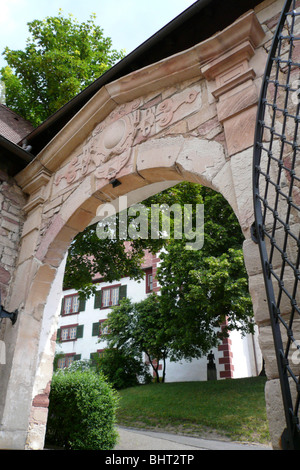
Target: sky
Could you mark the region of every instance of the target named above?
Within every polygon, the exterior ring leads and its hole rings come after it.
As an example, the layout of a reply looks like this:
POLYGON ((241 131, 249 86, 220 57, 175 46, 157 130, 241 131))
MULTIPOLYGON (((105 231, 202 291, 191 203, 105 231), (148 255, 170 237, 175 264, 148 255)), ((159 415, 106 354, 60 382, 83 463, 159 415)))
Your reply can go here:
POLYGON ((128 54, 194 3, 196 0, 0 0, 0 68, 7 64, 2 55, 5 47, 15 50, 24 49, 29 33, 27 23, 37 19, 41 20, 48 16, 57 16, 60 8, 66 17, 70 12, 79 22, 86 22, 92 13, 96 14, 96 22, 103 30, 104 36, 112 39, 113 48, 119 50, 123 49, 128 54))

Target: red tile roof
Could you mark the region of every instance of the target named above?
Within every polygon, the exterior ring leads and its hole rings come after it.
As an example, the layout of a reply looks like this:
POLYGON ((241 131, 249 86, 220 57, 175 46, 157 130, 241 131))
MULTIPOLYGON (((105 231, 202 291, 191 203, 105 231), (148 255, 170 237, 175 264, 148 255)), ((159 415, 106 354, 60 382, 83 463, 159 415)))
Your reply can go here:
POLYGON ((31 132, 34 128, 31 124, 13 111, 8 108, 4 105, 0 103, 0 134, 13 143, 17 144, 31 132))

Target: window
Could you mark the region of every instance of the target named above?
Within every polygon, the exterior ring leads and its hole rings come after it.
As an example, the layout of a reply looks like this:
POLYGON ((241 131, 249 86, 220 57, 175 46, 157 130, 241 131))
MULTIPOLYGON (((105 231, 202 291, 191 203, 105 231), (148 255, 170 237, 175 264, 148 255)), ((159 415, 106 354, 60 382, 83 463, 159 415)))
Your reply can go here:
POLYGON ((65 341, 74 341, 78 339, 83 337, 83 325, 67 325, 69 326, 64 326, 59 329, 57 333, 57 339, 62 342, 65 341))
POLYGON ((61 330, 61 340, 64 341, 70 340, 74 340, 76 339, 77 327, 77 326, 73 327, 63 328, 61 330))
POLYGON ((127 294, 127 285, 120 286, 122 285, 115 285, 113 286, 103 287, 102 289, 96 292, 95 297, 94 304, 94 308, 108 308, 112 306, 119 305, 121 299, 126 298, 127 294))
POLYGON ((99 336, 105 335, 109 333, 108 326, 102 324, 107 320, 105 319, 101 320, 99 322, 93 323, 92 328, 92 336, 96 336, 101 337, 99 336))
POLYGON ((104 322, 107 320, 100 320, 100 335, 106 335, 110 332, 109 331, 108 325, 104 325, 104 322))
POLYGON ((74 360, 74 355, 68 355, 70 356, 65 356, 61 358, 58 359, 57 366, 60 370, 61 369, 68 367, 74 360))
POLYGON ((102 308, 120 304, 119 303, 119 286, 117 287, 104 288, 102 291, 102 308))
POLYGON ((145 280, 146 282, 146 293, 152 292, 153 290, 153 277, 152 268, 150 268, 146 270, 145 280))
POLYGON ((78 294, 71 294, 73 295, 68 295, 64 297, 62 301, 61 314, 64 315, 68 315, 78 313, 81 311, 85 310, 85 301, 80 301, 79 296, 78 294))
POLYGON ((67 354, 62 357, 59 357, 58 361, 57 362, 57 368, 61 369, 67 367, 71 365, 73 361, 79 360, 81 359, 81 355, 77 355, 74 353, 70 353, 72 354, 67 354))
POLYGON ((98 352, 97 353, 98 357, 103 357, 104 355, 105 349, 100 349, 96 351, 98 352))
POLYGON ((93 364, 96 365, 97 365, 98 361, 97 360, 102 357, 103 357, 105 350, 106 349, 100 349, 93 353, 90 353, 90 358, 93 364))

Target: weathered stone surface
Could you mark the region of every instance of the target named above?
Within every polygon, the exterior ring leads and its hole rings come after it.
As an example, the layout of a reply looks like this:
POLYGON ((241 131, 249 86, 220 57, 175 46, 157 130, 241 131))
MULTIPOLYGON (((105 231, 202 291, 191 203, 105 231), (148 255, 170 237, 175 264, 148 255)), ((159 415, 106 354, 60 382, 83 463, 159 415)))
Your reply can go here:
POLYGON ((258 246, 251 238, 246 240, 245 240, 243 244, 243 251, 245 264, 248 275, 249 276, 254 276, 262 272, 262 267, 260 255, 258 246))
POLYGON ((239 213, 234 186, 232 171, 231 166, 231 162, 227 161, 217 174, 212 181, 212 185, 213 189, 222 194, 229 203, 234 211, 238 219, 239 213))
POLYGON ((255 105, 242 113, 236 116, 231 117, 224 121, 224 125, 227 147, 229 155, 234 155, 248 148, 253 146, 255 126, 257 109, 255 105))
MULTIPOLYGON (((281 437, 283 432, 286 427, 286 422, 283 403, 281 391, 281 387, 279 378, 274 380, 271 380, 266 383, 265 391, 266 405, 267 414, 272 445, 274 450, 281 450, 282 448, 281 437)), ((289 379, 292 401, 294 405, 297 396, 297 392, 295 384, 293 379, 289 379)))
MULTIPOLYGON (((222 122, 229 118, 239 114, 246 109, 254 105, 258 102, 258 98, 257 89, 251 81, 250 85, 246 87, 241 89, 235 93, 225 97, 218 102, 217 107, 218 115, 218 119, 222 122)), ((253 143, 252 139, 251 146, 253 143)))
POLYGON ((272 445, 274 450, 281 450, 281 436, 283 431, 285 427, 285 416, 284 412, 279 378, 274 380, 271 380, 266 383, 265 392, 267 414, 272 445))
MULTIPOLYGON (((250 238, 250 228, 254 219, 252 185, 251 183, 252 179, 252 164, 253 152, 252 147, 231 157, 231 169, 238 211, 238 219, 246 238, 250 238)), ((236 131, 242 136, 242 129, 240 128, 236 131)))
POLYGON ((23 207, 25 203, 25 199, 20 189, 11 178, 7 177, 0 180, 0 287, 2 296, 1 299, 2 305, 5 304, 6 297, 8 292, 7 288, 13 276, 16 264, 18 253, 20 237, 24 220, 23 207))
POLYGON ((177 158, 176 163, 183 175, 183 179, 190 179, 189 175, 195 175, 199 177, 199 182, 202 181, 202 183, 211 186, 211 182, 225 164, 225 156, 223 146, 216 142, 203 139, 184 139, 184 144, 177 158))
POLYGON ((0 267, 0 283, 8 285, 11 275, 6 269, 1 266, 0 267))
POLYGON ((267 299, 265 290, 264 279, 263 274, 249 276, 249 291, 251 296, 255 318, 255 320, 258 325, 265 324, 269 322, 269 313, 267 299))

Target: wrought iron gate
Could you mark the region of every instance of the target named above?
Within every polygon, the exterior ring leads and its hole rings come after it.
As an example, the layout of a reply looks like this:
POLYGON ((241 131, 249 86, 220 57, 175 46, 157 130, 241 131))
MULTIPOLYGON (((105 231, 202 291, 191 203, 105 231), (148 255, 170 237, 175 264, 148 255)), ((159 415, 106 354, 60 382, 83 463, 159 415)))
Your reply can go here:
POLYGON ((299 236, 300 220, 300 131, 299 127, 300 77, 300 9, 296 10, 296 0, 286 0, 270 50, 262 86, 257 118, 254 148, 253 181, 255 223, 253 227, 253 238, 259 245, 261 259, 272 328, 286 421, 286 427, 281 438, 281 445, 284 450, 300 449, 299 403, 300 395, 300 290, 298 286, 300 279, 300 240, 299 236))

